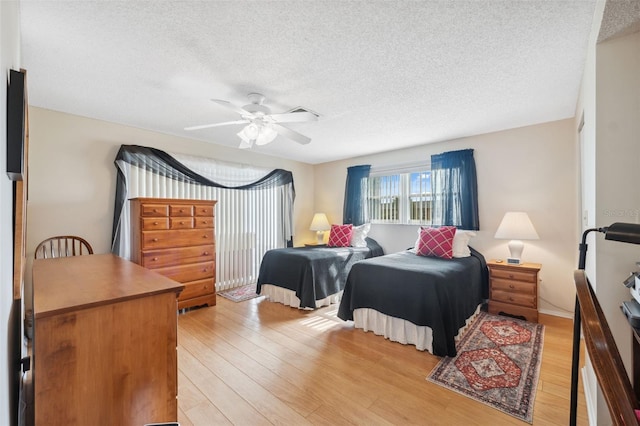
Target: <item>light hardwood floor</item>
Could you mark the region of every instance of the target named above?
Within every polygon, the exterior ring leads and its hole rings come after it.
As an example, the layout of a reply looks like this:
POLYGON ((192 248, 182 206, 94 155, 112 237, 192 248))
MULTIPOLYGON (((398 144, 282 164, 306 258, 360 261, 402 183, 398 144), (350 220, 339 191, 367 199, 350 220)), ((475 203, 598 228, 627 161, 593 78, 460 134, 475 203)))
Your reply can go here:
MULTIPOLYGON (((449 425, 496 425, 527 424, 487 406, 464 397, 425 380, 426 376, 439 361, 438 357, 360 330, 336 317, 337 305, 313 311, 303 311, 267 301, 262 297, 238 303, 219 297, 217 306, 189 311, 179 316, 178 342, 179 374, 179 421, 181 425, 301 425, 308 424, 331 425, 355 424, 362 425, 396 424, 449 425)), ((571 320, 540 314, 540 322, 545 324, 543 358, 534 409, 534 425, 568 425, 572 324, 571 320)), ((583 394, 580 390, 578 425, 588 424, 583 394)))

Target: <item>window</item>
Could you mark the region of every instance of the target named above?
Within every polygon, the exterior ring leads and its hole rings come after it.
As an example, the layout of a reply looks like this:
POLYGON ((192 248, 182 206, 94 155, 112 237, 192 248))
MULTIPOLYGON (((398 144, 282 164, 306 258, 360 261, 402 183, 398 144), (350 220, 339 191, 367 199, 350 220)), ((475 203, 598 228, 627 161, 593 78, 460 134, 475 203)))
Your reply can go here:
POLYGON ((392 173, 370 176, 369 181, 368 203, 369 217, 372 223, 405 224, 431 224, 431 174, 430 169, 410 172, 392 173))

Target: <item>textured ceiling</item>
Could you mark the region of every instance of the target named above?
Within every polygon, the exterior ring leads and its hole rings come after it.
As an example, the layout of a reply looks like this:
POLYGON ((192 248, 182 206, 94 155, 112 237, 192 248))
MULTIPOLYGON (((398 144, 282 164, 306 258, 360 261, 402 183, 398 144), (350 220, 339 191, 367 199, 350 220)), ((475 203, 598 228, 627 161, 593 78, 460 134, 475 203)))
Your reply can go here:
POLYGON ((183 127, 238 119, 237 115, 209 101, 212 97, 243 105, 249 92, 263 93, 274 113, 301 106, 320 114, 319 122, 291 124, 287 126, 312 138, 310 145, 302 146, 281 136, 255 151, 314 164, 333 160, 567 118, 574 114, 596 0, 350 1, 41 1, 21 0, 22 63, 29 73, 29 98, 32 105, 233 147, 238 146, 240 125, 185 132, 183 127))
POLYGON ((640 0, 608 0, 605 5, 600 30, 598 36, 598 42, 602 42, 614 37, 618 37, 640 31, 640 0))

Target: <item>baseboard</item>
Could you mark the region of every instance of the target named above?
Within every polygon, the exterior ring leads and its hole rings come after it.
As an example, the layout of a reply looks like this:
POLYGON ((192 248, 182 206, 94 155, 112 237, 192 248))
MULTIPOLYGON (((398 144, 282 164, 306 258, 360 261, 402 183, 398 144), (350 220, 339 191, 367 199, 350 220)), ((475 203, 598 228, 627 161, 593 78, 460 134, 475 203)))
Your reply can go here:
POLYGON ((571 319, 573 319, 573 312, 560 311, 544 309, 539 309, 539 313, 555 316, 560 317, 571 319))

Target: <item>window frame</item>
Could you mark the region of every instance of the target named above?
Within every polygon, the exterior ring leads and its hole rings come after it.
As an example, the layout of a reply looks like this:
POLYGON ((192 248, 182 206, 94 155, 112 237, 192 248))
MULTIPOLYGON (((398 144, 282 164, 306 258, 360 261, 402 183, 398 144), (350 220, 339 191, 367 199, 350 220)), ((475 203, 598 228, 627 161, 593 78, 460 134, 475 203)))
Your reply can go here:
POLYGON ((428 182, 430 183, 431 173, 430 163, 420 163, 407 166, 396 166, 398 167, 372 169, 369 180, 367 195, 367 200, 369 212, 369 221, 373 224, 427 225, 431 225, 432 221, 432 211, 431 204, 432 196, 430 184, 427 191, 429 192, 411 193, 411 175, 429 173, 428 182), (394 198, 397 203, 397 219, 381 219, 379 214, 375 214, 375 205, 378 201, 387 196, 380 193, 376 194, 372 193, 377 189, 381 192, 378 185, 374 185, 374 179, 378 179, 387 177, 391 178, 398 175, 397 188, 388 187, 393 190, 397 189, 397 192, 392 193, 387 197, 394 198), (428 209, 427 218, 426 220, 411 218, 413 208, 411 199, 415 197, 428 197, 427 204, 423 209, 428 209))

